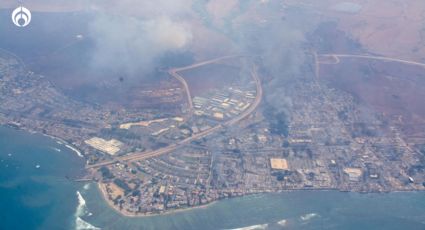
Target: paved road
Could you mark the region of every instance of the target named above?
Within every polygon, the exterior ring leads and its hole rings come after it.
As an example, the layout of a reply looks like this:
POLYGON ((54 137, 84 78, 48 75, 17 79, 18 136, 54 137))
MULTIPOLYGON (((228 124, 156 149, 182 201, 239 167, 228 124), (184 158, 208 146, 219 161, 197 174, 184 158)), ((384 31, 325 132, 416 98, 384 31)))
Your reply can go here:
POLYGON ((425 68, 425 63, 421 63, 413 61, 406 60, 394 58, 378 56, 360 55, 340 54, 323 54, 318 56, 329 57, 333 57, 337 60, 339 61, 339 58, 357 58, 368 59, 385 61, 396 62, 412 65, 420 66, 425 68))
POLYGON ((177 73, 179 72, 192 69, 206 65, 214 63, 231 58, 241 57, 243 56, 237 55, 228 55, 230 56, 226 56, 198 63, 189 66, 178 68, 174 68, 169 70, 168 73, 179 81, 183 86, 185 90, 188 104, 189 108, 189 116, 193 115, 193 103, 191 93, 188 85, 184 78, 179 74, 177 73))
MULTIPOLYGON (((176 143, 172 144, 168 146, 154 151, 135 153, 125 156, 115 158, 114 160, 102 162, 97 164, 87 166, 86 169, 92 168, 96 168, 112 164, 117 161, 137 161, 159 156, 165 154, 167 154, 193 141, 204 137, 216 132, 226 126, 231 126, 244 119, 250 115, 256 110, 259 105, 261 101, 263 96, 263 92, 260 80, 257 73, 257 68, 255 65, 251 71, 251 74, 256 84, 256 88, 257 92, 256 97, 254 101, 249 108, 242 113, 236 117, 222 124, 216 126, 185 139, 176 143)), ((186 67, 170 70, 170 72, 175 73, 181 71, 190 69, 205 65, 214 63, 223 60, 237 57, 239 56, 227 56, 199 63, 186 67)))
POLYGON ((189 115, 190 117, 193 113, 193 104, 191 94, 187 83, 182 76, 181 76, 177 73, 176 69, 171 69, 168 73, 175 78, 182 84, 185 89, 189 110, 189 115))

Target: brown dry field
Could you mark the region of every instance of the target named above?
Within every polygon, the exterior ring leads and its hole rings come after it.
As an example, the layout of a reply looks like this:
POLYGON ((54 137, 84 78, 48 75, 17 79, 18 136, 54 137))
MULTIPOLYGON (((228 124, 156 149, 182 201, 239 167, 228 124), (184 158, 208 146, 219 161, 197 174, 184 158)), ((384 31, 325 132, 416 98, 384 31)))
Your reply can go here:
POLYGON ((360 103, 372 108, 377 112, 383 115, 394 122, 399 124, 404 127, 407 135, 413 135, 421 130, 415 130, 413 127, 425 124, 425 69, 422 67, 413 66, 399 63, 369 60, 359 59, 341 59, 340 64, 321 65, 320 80, 326 81, 330 86, 347 92, 353 95, 360 103))
POLYGON ((216 89, 220 89, 231 86, 233 82, 234 83, 240 78, 239 73, 240 69, 236 67, 222 64, 212 64, 210 65, 202 66, 191 70, 183 71, 180 73, 186 81, 188 85, 191 92, 192 96, 200 96, 204 94, 208 91, 216 89))
POLYGON ((347 1, 335 0, 286 0, 285 3, 289 5, 296 5, 301 6, 307 9, 312 9, 322 16, 322 20, 326 21, 331 19, 338 21, 338 29, 348 34, 352 39, 357 41, 370 52, 382 55, 419 61, 424 60, 425 54, 425 32, 424 28, 425 18, 425 2, 421 0, 351 0, 347 1), (351 2, 361 5, 362 9, 357 13, 348 13, 335 11, 331 8, 340 2, 351 2))
MULTIPOLYGON (((350 53, 349 42, 344 41, 344 36, 360 43, 364 50, 379 55, 421 62, 425 62, 425 32, 424 28, 425 18, 425 5, 424 0, 350 0, 346 1, 338 0, 283 0, 282 5, 295 5, 310 11, 320 18, 320 22, 337 21, 337 31, 324 31, 334 44, 335 50, 350 53), (362 9, 357 13, 349 13, 336 11, 331 8, 340 2, 351 2, 361 5, 362 9)), ((340 65, 322 65, 322 76, 336 87, 349 91, 378 110, 390 116, 402 115, 405 123, 425 123, 425 106, 421 99, 424 95, 424 70, 420 68, 398 64, 364 60, 344 60, 340 65), (362 69, 368 68, 376 74, 372 76, 363 76, 362 69)), ((193 39, 190 49, 195 55, 194 60, 199 61, 223 55, 233 54, 237 52, 232 41, 224 35, 203 25, 198 15, 192 12, 188 3, 189 12, 185 17, 192 27, 193 39)), ((85 0, 68 1, 62 0, 29 0, 24 3, 37 11, 70 11, 91 9, 104 10, 117 13, 147 17, 153 13, 129 7, 138 0, 125 0, 118 2, 111 0, 102 0, 91 1, 89 5, 85 0)), ((213 66, 207 66, 182 73, 195 95, 209 89, 229 84, 232 74, 227 74, 225 70, 214 70, 213 66), (204 77, 207 71, 209 78, 204 77)), ((284 13, 274 11, 267 7, 267 0, 252 2, 244 12, 234 18, 233 25, 249 22, 254 23, 259 23, 264 20, 279 20, 284 13)), ((219 27, 223 25, 225 17, 231 15, 234 10, 241 7, 241 1, 210 0, 206 6, 206 10, 211 14, 213 23, 219 27)), ((114 95, 113 99, 122 96, 126 102, 135 95, 141 88, 137 87, 129 90, 131 96, 124 97, 125 92, 121 95, 114 95)), ((0 8, 10 8, 16 6, 16 0, 5 0, 0 2, 0 8)), ((86 83, 75 79, 65 85, 70 88, 77 88, 86 83)), ((99 98, 107 96, 100 93, 99 98)), ((93 89, 87 88, 88 93, 93 89)), ((141 97, 137 101, 144 101, 141 97)))
MULTIPOLYGON (((370 52, 382 55, 415 60, 420 61, 425 55, 425 31, 423 27, 425 20, 425 4, 423 0, 352 0, 348 1, 334 0, 283 0, 282 4, 299 6, 309 10, 316 11, 323 21, 333 20, 338 21, 338 28, 351 36, 354 40, 358 41, 370 52), (357 13, 346 13, 333 10, 332 7, 341 2, 351 2, 361 5, 362 9, 357 13)), ((53 11, 57 12, 87 10, 98 10, 127 15, 147 17, 154 12, 132 7, 138 0, 112 1, 114 0, 93 1, 77 0, 73 1, 63 0, 29 0, 24 3, 34 11, 53 11)), ((199 17, 190 9, 191 1, 187 0, 187 20, 193 25, 195 40, 192 49, 202 56, 197 60, 205 59, 205 55, 220 54, 231 49, 230 41, 220 34, 206 28, 200 24, 199 17), (220 50, 209 49, 211 46, 220 50), (206 40, 210 42, 200 42, 206 40)), ((214 25, 224 26, 224 18, 240 7, 242 3, 232 0, 227 1, 221 0, 210 0, 207 5, 207 11, 211 14, 214 25)), ((247 21, 256 22, 275 16, 266 8, 268 0, 252 2, 246 12, 234 18, 234 25, 247 21)), ((0 4, 0 8, 11 8, 16 7, 16 0, 2 0, 0 4)))

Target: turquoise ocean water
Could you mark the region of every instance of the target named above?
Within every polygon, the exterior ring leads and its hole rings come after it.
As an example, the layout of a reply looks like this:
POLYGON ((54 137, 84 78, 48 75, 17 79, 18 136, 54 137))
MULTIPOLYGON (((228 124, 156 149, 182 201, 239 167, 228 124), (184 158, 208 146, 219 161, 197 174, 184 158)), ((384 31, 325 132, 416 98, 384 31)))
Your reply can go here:
POLYGON ((95 184, 74 183, 71 178, 77 178, 83 174, 84 160, 67 148, 46 137, 6 128, 0 128, 0 229, 88 229, 97 227, 103 229, 239 229, 387 229, 425 229, 425 193, 415 192, 403 193, 373 194, 344 193, 332 191, 315 191, 291 192, 275 194, 263 194, 238 198, 217 202, 204 208, 200 208, 159 216, 136 218, 123 217, 109 208, 100 195, 95 184))

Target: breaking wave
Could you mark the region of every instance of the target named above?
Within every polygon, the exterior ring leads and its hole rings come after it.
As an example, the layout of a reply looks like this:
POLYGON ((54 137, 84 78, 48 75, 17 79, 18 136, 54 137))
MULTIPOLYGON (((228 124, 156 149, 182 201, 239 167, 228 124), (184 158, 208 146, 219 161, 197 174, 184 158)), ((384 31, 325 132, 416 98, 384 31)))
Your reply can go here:
POLYGON ((269 224, 261 224, 259 225, 254 225, 240 228, 230 229, 233 230, 263 230, 267 229, 268 225, 269 224))
POLYGON ((83 188, 85 189, 83 190, 88 190, 90 188, 90 184, 88 183, 86 184, 85 184, 83 188))
POLYGON ((316 213, 308 213, 310 214, 306 214, 302 216, 300 216, 300 219, 303 221, 308 221, 314 218, 320 216, 316 213))
POLYGON ((100 228, 96 227, 89 223, 83 220, 79 217, 77 217, 76 220, 76 230, 100 230, 100 228))
POLYGON ((287 225, 287 221, 288 220, 284 219, 277 222, 277 224, 281 226, 286 226, 287 225))
POLYGON ((82 158, 83 156, 83 154, 77 149, 71 146, 72 145, 65 144, 65 148, 66 147, 70 149, 75 152, 78 156, 82 158))
POLYGON ((51 147, 51 149, 57 152, 61 152, 61 149, 53 147, 51 147))
POLYGON ((75 229, 78 230, 100 230, 100 228, 96 227, 80 218, 89 214, 85 200, 79 191, 76 192, 78 200, 78 205, 76 209, 75 216, 75 229))

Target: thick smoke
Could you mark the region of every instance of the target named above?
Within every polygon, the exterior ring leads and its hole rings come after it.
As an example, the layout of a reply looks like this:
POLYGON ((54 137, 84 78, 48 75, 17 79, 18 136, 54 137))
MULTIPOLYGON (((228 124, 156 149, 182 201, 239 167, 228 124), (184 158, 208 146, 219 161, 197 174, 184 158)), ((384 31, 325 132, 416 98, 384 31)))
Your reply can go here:
MULTIPOLYGON (((155 1, 155 5, 150 1, 134 2, 136 1, 120 1, 120 3, 114 3, 113 9, 101 9, 96 15, 90 26, 90 36, 93 40, 95 45, 95 49, 92 55, 92 66, 96 69, 109 72, 124 74, 130 77, 141 77, 147 73, 151 72, 157 67, 159 58, 166 53, 170 51, 179 51, 183 50, 189 46, 192 40, 192 34, 190 25, 179 19, 187 10, 181 7, 177 7, 175 3, 166 4, 170 1, 155 1), (134 9, 140 9, 140 12, 137 11, 133 12, 134 9)), ((179 1, 182 4, 187 1, 179 1)))
POLYGON ((263 58, 262 63, 268 74, 272 77, 271 81, 267 83, 267 93, 265 97, 266 102, 275 107, 279 111, 283 112, 289 116, 292 108, 292 99, 286 92, 288 87, 292 81, 300 76, 302 67, 306 61, 305 52, 302 46, 305 44, 305 39, 303 34, 300 30, 293 28, 289 25, 282 23, 271 25, 269 29, 269 33, 274 35, 267 40, 263 39, 259 41, 263 54, 263 58))
POLYGON ((292 105, 292 99, 286 93, 290 83, 301 74, 301 69, 306 60, 304 45, 305 45, 305 38, 303 32, 289 24, 284 22, 277 22, 255 28, 248 28, 245 30, 254 32, 246 32, 243 36, 244 51, 260 57, 263 72, 261 74, 269 80, 262 83, 265 90, 264 100, 268 105, 272 105, 279 112, 283 112, 289 116, 292 105))

